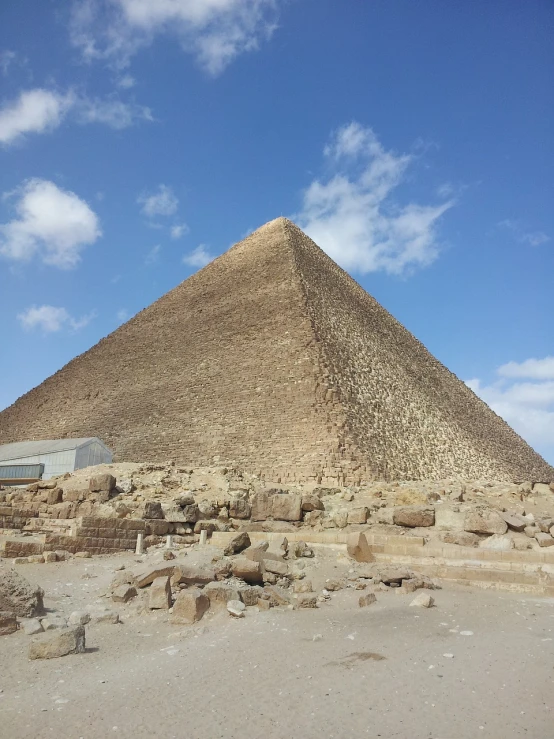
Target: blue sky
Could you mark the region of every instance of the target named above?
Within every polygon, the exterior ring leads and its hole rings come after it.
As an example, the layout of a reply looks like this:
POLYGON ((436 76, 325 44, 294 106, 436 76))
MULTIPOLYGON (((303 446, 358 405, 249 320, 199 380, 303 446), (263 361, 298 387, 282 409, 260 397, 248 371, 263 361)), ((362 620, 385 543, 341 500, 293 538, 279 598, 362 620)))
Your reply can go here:
POLYGON ((425 1, 247 0, 69 0, 20 0, 0 5, 0 299, 3 353, 0 392, 2 409, 256 227, 281 214, 292 218, 459 377, 468 384, 550 461, 554 464, 554 217, 553 213, 554 129, 554 48, 551 41, 554 7, 551 0, 425 1))

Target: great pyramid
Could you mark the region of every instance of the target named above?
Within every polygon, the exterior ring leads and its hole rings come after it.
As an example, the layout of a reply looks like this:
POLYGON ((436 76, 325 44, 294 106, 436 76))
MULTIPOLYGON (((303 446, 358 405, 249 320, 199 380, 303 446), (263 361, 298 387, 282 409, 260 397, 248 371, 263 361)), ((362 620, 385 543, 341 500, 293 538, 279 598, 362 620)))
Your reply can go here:
POLYGON ((257 230, 0 413, 0 444, 29 439, 98 436, 114 450, 117 461, 174 461, 187 465, 233 464, 273 480, 349 484, 364 479, 439 479, 554 480, 554 470, 297 227, 282 217, 257 230))

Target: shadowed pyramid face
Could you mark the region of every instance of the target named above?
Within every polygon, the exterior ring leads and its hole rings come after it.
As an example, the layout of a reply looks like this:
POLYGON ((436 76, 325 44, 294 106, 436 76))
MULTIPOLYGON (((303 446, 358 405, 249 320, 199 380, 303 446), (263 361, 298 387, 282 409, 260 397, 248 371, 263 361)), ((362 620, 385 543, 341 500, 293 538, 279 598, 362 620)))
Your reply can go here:
POLYGON ((354 483, 363 478, 409 479, 488 478, 501 480, 552 479, 554 470, 335 263, 291 222, 281 218, 271 221, 147 308, 0 414, 0 443, 45 438, 97 436, 114 449, 116 460, 174 461, 190 465, 229 464, 281 481, 314 480, 326 483, 354 483))

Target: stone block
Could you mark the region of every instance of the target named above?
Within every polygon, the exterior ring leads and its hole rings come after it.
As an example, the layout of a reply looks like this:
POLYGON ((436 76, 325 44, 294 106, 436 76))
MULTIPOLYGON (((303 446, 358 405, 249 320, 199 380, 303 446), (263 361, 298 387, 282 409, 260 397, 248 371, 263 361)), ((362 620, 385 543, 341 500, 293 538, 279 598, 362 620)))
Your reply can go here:
POLYGON ((271 496, 266 492, 259 492, 254 495, 252 500, 251 517, 252 521, 265 521, 271 514, 272 505, 271 504, 271 498, 275 496, 271 496))
POLYGON ((301 508, 303 512, 324 511, 324 505, 319 497, 319 496, 311 494, 312 495, 303 495, 301 501, 301 508))
POLYGON ((298 608, 318 608, 317 601, 317 596, 314 594, 302 594, 298 596, 296 603, 298 608))
MULTIPOLYGON (((112 601, 120 603, 126 603, 133 598, 137 596, 137 589, 133 585, 127 584, 122 584, 115 588, 112 593, 112 601)), ((157 579, 163 579, 162 577, 157 579)))
POLYGON ((171 606, 172 597, 171 590, 170 580, 169 576, 157 577, 150 586, 149 595, 149 600, 148 604, 150 609, 155 609, 168 610, 171 606))
POLYGON ((237 590, 241 600, 247 606, 253 606, 257 605, 258 600, 261 596, 263 592, 263 588, 257 585, 241 585, 237 590))
POLYGON ((369 511, 367 507, 359 507, 350 510, 347 515, 347 524, 364 524, 367 522, 369 511))
POLYGON ((41 588, 32 585, 12 568, 0 568, 0 611, 12 612, 19 617, 29 617, 40 616, 44 612, 43 603, 43 599, 44 593, 41 588))
POLYGON ((252 507, 249 502, 241 498, 232 498, 229 503, 229 517, 239 519, 245 520, 251 518, 252 507))
POLYGON ((215 568, 209 567, 205 565, 193 565, 182 564, 174 566, 172 581, 175 584, 184 583, 188 585, 205 585, 216 580, 216 575, 215 568))
POLYGON ((17 631, 18 627, 17 618, 15 613, 6 611, 0 611, 0 636, 8 635, 17 631))
POLYGON ((535 534, 535 538, 537 541, 540 547, 549 547, 554 545, 554 538, 548 533, 539 532, 535 534))
POLYGON ((227 545, 224 550, 224 556, 231 556, 239 553, 251 546, 251 541, 249 536, 247 532, 241 532, 232 538, 227 545))
POLYGON ((364 533, 357 533, 348 535, 347 540, 347 551, 349 555, 359 562, 373 562, 375 558, 367 541, 367 539, 364 533))
POLYGON ((415 607, 420 607, 429 608, 433 606, 434 602, 434 598, 430 595, 426 593, 420 593, 415 599, 411 601, 409 605, 415 607))
POLYGON ((79 626, 66 627, 37 637, 32 641, 29 647, 29 659, 33 660, 38 659, 48 659, 61 657, 69 654, 85 652, 85 627, 79 626))
POLYGON ((470 532, 480 534, 505 534, 508 528, 506 521, 500 515, 497 511, 490 509, 479 509, 467 512, 464 521, 464 530, 470 532))
POLYGON ((359 606, 364 607, 368 606, 376 602, 376 598, 375 593, 369 592, 359 597, 359 606))
POLYGON ((55 505, 61 503, 63 499, 63 490, 60 488, 55 488, 48 491, 47 497, 47 501, 46 501, 48 505, 55 505))
POLYGON ((244 617, 244 615, 246 608, 245 604, 239 600, 231 600, 226 604, 227 610, 230 615, 234 617, 244 617))
POLYGON ((106 473, 91 477, 89 481, 89 490, 92 492, 104 492, 111 493, 116 486, 116 478, 110 474, 106 473))
POLYGON ((143 519, 164 519, 164 512, 162 508, 162 503, 155 501, 146 501, 144 509, 143 519))
POLYGON ((435 512, 433 508, 421 506, 406 506, 394 508, 393 519, 394 524, 407 527, 429 527, 434 525, 435 521, 435 512))
POLYGON ((524 517, 517 514, 513 514, 504 512, 500 512, 500 515, 507 524, 509 528, 517 532, 523 532, 525 528, 528 524, 528 521, 524 517))
POLYGON ((171 577, 174 573, 175 569, 175 565, 162 564, 155 566, 150 566, 139 571, 133 573, 137 587, 143 588, 151 584, 157 578, 167 576, 171 577))
POLYGON ((204 587, 203 591, 209 598, 211 611, 220 608, 224 608, 229 601, 237 600, 241 600, 241 596, 238 589, 224 582, 211 582, 204 587))
POLYGON ((266 572, 273 573, 281 577, 284 577, 288 575, 288 567, 287 562, 263 558, 263 567, 266 572))
POLYGON ((233 576, 243 579, 245 582, 257 584, 263 582, 262 573, 262 568, 260 563, 249 559, 245 557, 241 556, 235 559, 232 564, 231 569, 233 576))
POLYGON ((210 602, 208 596, 200 590, 196 588, 189 588, 178 593, 169 619, 172 624, 193 624, 201 619, 210 606, 210 602))

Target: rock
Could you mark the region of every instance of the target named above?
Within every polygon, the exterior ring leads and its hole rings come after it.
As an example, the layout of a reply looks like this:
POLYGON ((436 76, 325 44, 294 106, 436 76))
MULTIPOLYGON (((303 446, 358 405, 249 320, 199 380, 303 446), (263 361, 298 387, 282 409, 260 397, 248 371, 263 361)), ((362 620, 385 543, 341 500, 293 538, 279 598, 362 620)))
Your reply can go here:
POLYGON ((206 566, 181 564, 174 567, 174 573, 172 579, 172 584, 179 584, 184 583, 188 585, 205 585, 216 580, 216 574, 215 569, 206 566))
POLYGON ((211 582, 206 585, 202 592, 208 596, 210 603, 210 609, 213 610, 226 606, 229 601, 238 601, 242 599, 238 589, 224 582, 211 582))
POLYGON ((297 600, 297 604, 298 608, 317 608, 317 596, 314 594, 303 594, 298 596, 297 600))
POLYGON ((25 634, 29 636, 35 635, 43 632, 43 628, 41 623, 39 619, 36 618, 26 619, 26 620, 22 622, 22 629, 25 634))
POLYGON ((442 542, 449 544, 455 544, 461 546, 470 547, 477 546, 481 540, 477 534, 461 531, 456 531, 452 532, 446 532, 441 536, 442 542))
POLYGON ((508 551, 514 548, 514 543, 512 539, 509 535, 493 535, 488 538, 480 542, 479 547, 487 550, 508 551))
POLYGON ((540 547, 549 547, 554 545, 554 539, 548 532, 548 534, 541 532, 535 534, 535 538, 537 541, 540 547))
POLYGON ((257 602, 257 605, 260 610, 269 610, 272 606, 272 605, 271 601, 267 599, 259 598, 257 602))
POLYGON ((164 561, 171 561, 175 559, 177 559, 176 558, 175 554, 171 551, 169 550, 165 550, 163 556, 164 561))
POLYGON ((44 591, 40 588, 32 585, 12 568, 6 568, 0 565, 0 611, 14 612, 17 617, 31 617, 40 615, 44 612, 43 601, 44 591))
POLYGON ((529 525, 524 528, 524 534, 530 538, 534 538, 537 533, 541 533, 539 527, 534 525, 529 525))
POLYGON ((293 593, 309 593, 313 591, 312 580, 300 580, 295 582, 293 588, 293 593))
POLYGON ((178 624, 193 624, 201 619, 210 606, 210 601, 207 595, 197 588, 189 588, 177 594, 169 619, 171 623, 178 624))
POLYGON ((344 588, 344 582, 338 579, 327 579, 325 585, 325 589, 332 592, 340 590, 344 588))
POLYGON ((348 536, 347 539, 347 551, 349 555, 359 562, 374 562, 374 556, 364 534, 362 533, 356 533, 348 536))
POLYGON ((421 593, 409 604, 410 606, 430 608, 434 603, 434 598, 430 595, 426 593, 421 593))
POLYGON ((549 497, 551 496, 552 490, 548 483, 541 483, 537 482, 533 484, 533 489, 532 491, 534 495, 543 495, 549 497))
POLYGON ((290 521, 300 521, 302 517, 302 508, 301 510, 302 499, 300 495, 294 494, 278 494, 271 496, 271 514, 275 520, 290 521))
POLYGON ((251 541, 248 533, 245 531, 238 534, 232 538, 224 550, 224 556, 231 556, 239 553, 251 546, 251 541))
POLYGON ((367 521, 369 513, 369 509, 366 507, 360 507, 352 509, 348 512, 347 517, 347 524, 365 524, 367 521))
POLYGON ((42 556, 45 563, 50 563, 55 562, 59 559, 58 558, 55 552, 51 551, 47 551, 49 552, 44 552, 42 556))
POLYGON ((107 474, 107 473, 94 476, 89 481, 89 490, 92 492, 104 492, 111 493, 116 486, 116 479, 111 474, 107 474))
POLYGON ((251 505, 246 500, 239 498, 233 498, 229 503, 229 517, 239 519, 245 520, 250 518, 252 509, 251 505))
POLYGON ((142 517, 144 519, 164 519, 164 512, 161 503, 156 501, 146 501, 144 509, 144 513, 142 517))
POLYGON ((157 578, 167 576, 171 577, 176 569, 175 565, 159 565, 155 566, 150 566, 134 573, 134 577, 137 587, 143 588, 149 585, 157 578))
POLYGON ((124 494, 129 494, 134 491, 135 487, 131 479, 127 478, 123 478, 116 482, 115 488, 119 493, 124 494))
POLYGON ((515 531, 519 532, 523 532, 526 525, 528 525, 528 521, 524 518, 517 514, 513 514, 502 512, 501 511, 500 515, 507 524, 509 528, 515 531))
POLYGON ((435 507, 435 527, 441 530, 456 531, 463 532, 465 518, 465 514, 460 511, 460 506, 443 504, 435 507))
POLYGON ((497 511, 490 509, 478 509, 467 513, 464 522, 464 530, 470 532, 480 534, 505 534, 508 528, 506 521, 500 515, 497 511))
POLYGON ((301 499, 301 508, 303 512, 324 511, 324 506, 321 500, 318 496, 311 494, 313 495, 303 495, 301 499))
POLYGON ((48 506, 55 505, 62 502, 63 496, 63 490, 60 488, 55 488, 48 491, 46 502, 48 506))
POLYGON ((33 660, 38 659, 48 659, 61 657, 69 654, 85 652, 85 628, 82 626, 72 626, 61 629, 36 637, 31 643, 29 647, 29 659, 33 660))
POLYGON ((85 625, 89 623, 91 619, 90 613, 87 611, 75 611, 70 614, 68 621, 70 625, 85 625))
POLYGON ((77 558, 91 558, 91 553, 87 551, 78 551, 80 552, 76 552, 74 556, 77 558))
POLYGON ((246 606, 242 601, 238 600, 232 600, 227 603, 227 610, 229 614, 235 617, 244 617, 246 606))
POLYGON ((554 525, 554 521, 550 518, 541 518, 536 521, 536 524, 539 528, 542 533, 549 533, 551 527, 554 525))
POLYGON ((248 585, 242 585, 237 588, 240 600, 247 606, 253 606, 257 605, 257 602, 264 592, 262 587, 257 585, 250 586, 248 585))
POLYGON ((364 607, 368 606, 376 602, 376 598, 375 593, 369 592, 359 597, 359 606, 364 607))
POLYGON ((170 578, 167 576, 163 576, 155 579, 150 587, 148 605, 150 609, 157 609, 168 610, 171 606, 172 595, 171 591, 170 578))
POLYGON ((552 526, 549 531, 550 535, 554 537, 554 526, 552 526))
POLYGON ((278 561, 264 558, 263 563, 264 570, 267 572, 273 573, 279 576, 283 577, 288 574, 288 566, 286 562, 282 561, 278 561))
POLYGON ((114 589, 112 593, 112 601, 115 602, 126 603, 133 598, 137 596, 137 589, 132 585, 127 584, 123 584, 114 589))
POLYGON ((335 511, 331 518, 334 524, 338 528, 346 528, 348 521, 348 512, 345 510, 341 510, 339 511, 335 511))
POLYGON ((15 613, 11 612, 4 611, 0 611, 0 636, 8 635, 15 632, 18 628, 17 618, 15 613))
POLYGON ((87 610, 90 619, 90 623, 95 624, 107 623, 110 624, 118 624, 120 621, 118 612, 103 606, 92 605, 87 610))
POLYGON ((252 500, 251 517, 252 521, 265 521, 271 514, 271 509, 272 505, 271 500, 273 496, 271 496, 266 492, 258 492, 253 496, 252 500))
POLYGON ((286 591, 278 586, 273 585, 269 585, 264 588, 264 599, 268 599, 272 606, 283 606, 291 604, 291 598, 286 591))
POLYGON ((394 524, 407 527, 429 527, 434 525, 435 521, 435 509, 422 506, 405 506, 394 509, 393 520, 394 524))
POLYGON ((42 619, 41 622, 44 631, 48 631, 67 627, 67 622, 66 618, 58 614, 49 614, 47 617, 42 619))
POLYGON ((261 564, 242 556, 235 558, 232 564, 231 569, 233 576, 240 578, 249 583, 260 583, 263 581, 261 564))

